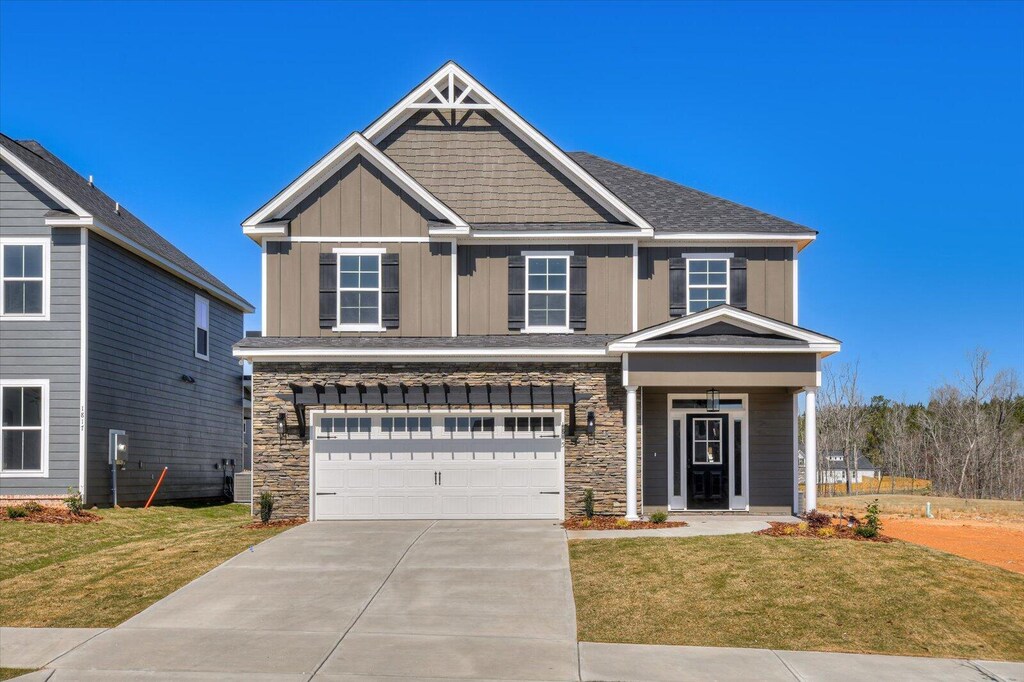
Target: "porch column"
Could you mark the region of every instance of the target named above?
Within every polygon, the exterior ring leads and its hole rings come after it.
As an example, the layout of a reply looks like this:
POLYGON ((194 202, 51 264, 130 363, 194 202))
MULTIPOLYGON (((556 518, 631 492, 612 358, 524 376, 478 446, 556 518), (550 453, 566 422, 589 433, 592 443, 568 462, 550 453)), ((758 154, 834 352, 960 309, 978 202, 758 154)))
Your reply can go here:
POLYGON ((639 518, 637 510, 637 386, 626 386, 626 484, 627 488, 626 503, 626 519, 635 521, 639 518))
POLYGON ((816 429, 816 387, 805 387, 805 511, 809 512, 816 509, 817 460, 816 429))

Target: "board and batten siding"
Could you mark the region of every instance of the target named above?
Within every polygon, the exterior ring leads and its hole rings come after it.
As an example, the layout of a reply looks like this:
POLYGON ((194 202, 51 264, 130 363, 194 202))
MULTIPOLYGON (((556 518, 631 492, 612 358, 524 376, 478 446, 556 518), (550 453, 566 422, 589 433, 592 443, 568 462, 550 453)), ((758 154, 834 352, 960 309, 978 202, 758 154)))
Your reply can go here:
MULTIPOLYGON (((728 393, 747 393, 748 401, 750 510, 756 512, 789 513, 793 508, 793 394, 788 388, 731 388, 728 393)), ((702 393, 707 387, 669 389, 644 387, 642 391, 642 405, 643 501, 645 508, 666 506, 668 487, 668 394, 673 393, 702 393)))
POLYGON ((519 334, 519 330, 510 330, 508 319, 508 256, 532 251, 551 252, 569 252, 587 257, 587 317, 586 328, 577 333, 609 334, 618 333, 625 334, 631 331, 632 281, 632 246, 621 244, 525 245, 485 245, 461 246, 458 251, 458 290, 459 324, 458 331, 460 335, 496 335, 519 334))
POLYGON ((732 247, 725 244, 719 246, 681 247, 641 247, 639 251, 638 274, 639 328, 643 329, 673 319, 669 312, 669 259, 686 255, 709 254, 729 254, 747 259, 747 310, 788 323, 794 323, 793 295, 794 279, 793 249, 789 247, 732 247))
POLYGON ((81 228, 51 228, 44 223, 44 213, 61 207, 5 162, 0 162, 0 237, 50 238, 50 320, 28 321, 0 320, 0 378, 6 380, 29 379, 48 379, 49 383, 48 475, 44 477, 0 478, 0 495, 65 495, 68 486, 79 486, 80 436, 80 270, 81 228))
POLYGON ((88 502, 102 504, 111 502, 108 436, 110 428, 127 431, 129 447, 126 469, 118 473, 119 504, 144 503, 165 465, 169 469, 157 499, 217 498, 222 492, 224 467, 217 467, 223 458, 234 459, 239 470, 242 462, 241 367, 231 354, 231 345, 243 336, 243 314, 103 238, 91 234, 88 244, 88 276, 90 287, 88 322, 88 502), (194 356, 194 309, 196 292, 210 300, 209 362, 194 356), (183 375, 194 378, 195 384, 182 380, 183 375))

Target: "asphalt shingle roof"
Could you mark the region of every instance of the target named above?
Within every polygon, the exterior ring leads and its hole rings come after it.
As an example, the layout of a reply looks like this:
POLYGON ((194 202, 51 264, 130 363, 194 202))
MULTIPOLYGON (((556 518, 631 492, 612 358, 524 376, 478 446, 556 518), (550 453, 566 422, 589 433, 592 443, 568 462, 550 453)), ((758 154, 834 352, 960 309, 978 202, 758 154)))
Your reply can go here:
MULTIPOLYGON (((245 299, 231 289, 224 283, 185 254, 121 205, 119 211, 115 212, 115 200, 96 187, 36 141, 26 140, 16 141, 0 132, 0 144, 11 153, 92 215, 96 221, 156 254, 214 288, 219 289, 251 307, 245 299)), ((50 216, 72 215, 65 212, 51 211, 50 216)))
POLYGON ((568 152, 569 156, 652 225, 656 232, 759 233, 796 233, 813 235, 817 232, 810 228, 704 192, 611 161, 586 152, 568 152))

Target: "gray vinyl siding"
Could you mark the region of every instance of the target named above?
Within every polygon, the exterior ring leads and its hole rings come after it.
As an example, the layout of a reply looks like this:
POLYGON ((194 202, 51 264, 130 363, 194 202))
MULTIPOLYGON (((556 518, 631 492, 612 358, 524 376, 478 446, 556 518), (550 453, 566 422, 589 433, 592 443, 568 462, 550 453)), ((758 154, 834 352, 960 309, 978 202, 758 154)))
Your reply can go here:
MULTIPOLYGON (((788 389, 751 389, 735 389, 736 393, 747 393, 749 400, 749 451, 750 503, 751 511, 791 511, 793 498, 793 398, 788 389)), ((644 388, 642 402, 643 504, 647 507, 667 506, 668 434, 667 396, 669 392, 701 392, 705 389, 660 389, 644 388)))
POLYGON ((234 459, 241 467, 241 367, 231 355, 231 345, 243 336, 242 313, 205 294, 210 303, 210 361, 204 361, 194 356, 194 297, 198 290, 103 238, 91 234, 88 251, 88 275, 90 286, 88 356, 88 498, 90 503, 110 503, 110 470, 107 464, 108 430, 123 429, 129 434, 128 468, 118 474, 119 504, 144 503, 164 466, 169 468, 157 500, 217 497, 221 494, 224 468, 215 468, 222 458, 234 459), (181 380, 182 374, 195 378, 194 385, 181 380))
POLYGON ((50 320, 30 321, 0 320, 0 378, 6 380, 29 379, 47 379, 49 383, 48 450, 48 477, 0 478, 0 495, 65 495, 67 486, 79 486, 80 332, 80 229, 52 229, 44 224, 44 213, 60 207, 7 164, 0 162, 0 237, 51 237, 50 258, 50 320))

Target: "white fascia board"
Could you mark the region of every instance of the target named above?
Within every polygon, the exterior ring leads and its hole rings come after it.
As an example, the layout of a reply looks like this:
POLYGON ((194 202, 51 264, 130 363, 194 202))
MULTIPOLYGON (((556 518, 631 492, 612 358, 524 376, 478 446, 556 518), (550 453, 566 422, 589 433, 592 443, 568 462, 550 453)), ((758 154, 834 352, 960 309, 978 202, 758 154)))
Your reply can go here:
POLYGON ((243 226, 243 234, 250 237, 257 243, 262 243, 262 240, 269 237, 285 237, 289 236, 289 221, 270 221, 257 225, 247 225, 243 226))
POLYGON ((588 361, 615 360, 604 348, 594 349, 552 348, 508 348, 498 349, 481 347, 469 349, 463 348, 431 348, 392 350, 352 348, 233 349, 234 357, 255 362, 285 362, 294 360, 315 361, 394 361, 400 359, 413 359, 419 361, 429 361, 433 360, 449 362, 470 361, 504 361, 513 362, 528 359, 542 359, 564 361, 588 361))
POLYGON ((456 226, 468 227, 467 223, 451 209, 437 198, 358 132, 353 132, 333 149, 255 213, 242 223, 243 229, 257 226, 269 219, 278 218, 303 199, 335 170, 357 154, 361 154, 397 183, 419 199, 437 218, 447 220, 456 226))
POLYGON ((82 219, 91 220, 91 216, 86 210, 70 199, 67 195, 37 173, 20 159, 0 145, 0 159, 10 164, 19 172, 46 194, 82 219))
POLYGON ((683 317, 634 334, 626 336, 611 343, 616 344, 634 344, 668 334, 701 328, 715 322, 727 321, 750 331, 775 333, 812 344, 821 344, 836 345, 838 342, 828 337, 738 309, 729 307, 718 307, 683 317))
POLYGON ((592 197, 621 218, 638 226, 647 237, 654 234, 652 226, 624 202, 588 173, 557 146, 459 66, 453 62, 448 62, 368 127, 362 134, 376 145, 412 113, 423 108, 413 106, 418 99, 428 93, 441 78, 456 77, 472 89, 474 99, 492 107, 491 111, 520 134, 533 149, 545 156, 592 197))
POLYGON ((463 225, 465 226, 429 228, 428 233, 431 236, 443 237, 462 236, 466 236, 470 234, 470 229, 468 225, 463 225))
POLYGON ((652 237, 650 242, 645 242, 640 245, 648 246, 652 245, 665 246, 675 241, 683 245, 690 245, 696 243, 707 243, 728 242, 733 245, 737 245, 744 241, 757 244, 767 242, 772 243, 779 242, 802 249, 816 239, 816 235, 801 233, 734 233, 658 232, 652 237))
POLYGON ((563 241, 567 239, 602 239, 618 241, 622 239, 636 239, 644 234, 640 230, 624 231, 548 231, 522 232, 488 231, 478 231, 474 230, 470 233, 473 239, 500 239, 514 241, 545 239, 563 241))
POLYGON ((235 296, 228 291, 218 288, 187 271, 147 248, 128 238, 121 233, 113 230, 95 221, 83 222, 77 219, 57 219, 46 219, 45 224, 49 226, 62 227, 83 227, 91 230, 151 263, 167 271, 181 279, 209 293, 220 300, 245 313, 254 313, 254 308, 244 300, 235 296))
POLYGON ((608 348, 609 352, 630 353, 642 354, 647 353, 784 353, 811 353, 828 355, 840 351, 840 344, 836 343, 820 344, 809 344, 805 346, 794 347, 760 346, 729 346, 725 345, 717 346, 638 346, 633 343, 612 342, 608 348))

